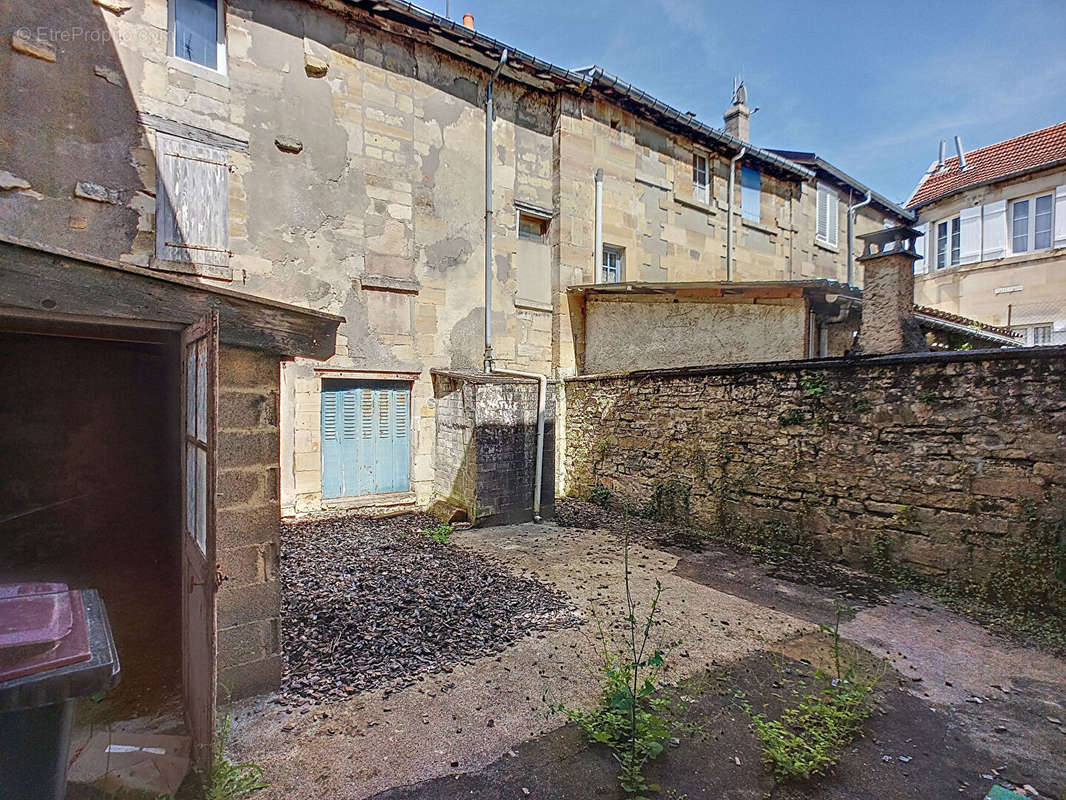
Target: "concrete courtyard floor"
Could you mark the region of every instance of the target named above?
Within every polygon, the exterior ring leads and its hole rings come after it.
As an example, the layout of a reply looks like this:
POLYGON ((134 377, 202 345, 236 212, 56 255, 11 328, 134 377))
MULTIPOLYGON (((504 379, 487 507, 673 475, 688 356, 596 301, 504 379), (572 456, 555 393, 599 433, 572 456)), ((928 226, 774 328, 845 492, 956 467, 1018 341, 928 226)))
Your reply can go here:
MULTIPOLYGON (((623 550, 619 536, 605 531, 526 524, 455 532, 451 544, 496 559, 514 572, 535 577, 568 594, 583 620, 580 626, 532 634, 500 654, 458 664, 450 672, 422 675, 414 685, 390 695, 380 689, 337 702, 288 710, 263 697, 232 705, 231 758, 261 764, 270 787, 256 796, 266 798, 403 798, 516 797, 567 798, 618 797, 610 757, 590 749, 560 715, 547 715, 547 702, 588 702, 596 697, 594 612, 602 616, 624 608, 623 550)), ((1066 662, 1036 651, 1015 648, 960 617, 917 597, 901 595, 862 609, 841 626, 845 638, 892 662, 892 690, 883 693, 882 722, 876 714, 865 741, 843 759, 840 772, 857 774, 844 794, 830 781, 814 792, 778 792, 760 764, 758 748, 745 722, 708 693, 707 719, 730 720, 713 742, 694 747, 686 760, 687 741, 660 759, 663 785, 691 798, 826 797, 982 797, 997 773, 1019 783, 1033 783, 1045 797, 1063 798, 1066 787, 1066 662), (915 782, 898 777, 899 789, 885 779, 889 766, 906 775, 905 764, 881 760, 884 748, 921 750, 934 782, 917 795, 915 782), (946 767, 937 760, 940 751, 953 753, 946 767)), ((744 557, 633 545, 630 555, 633 594, 646 609, 657 579, 663 586, 661 639, 683 642, 672 654, 670 678, 690 687, 725 675, 730 680, 772 682, 772 663, 818 663, 818 625, 834 617, 830 592, 778 579, 744 557)))

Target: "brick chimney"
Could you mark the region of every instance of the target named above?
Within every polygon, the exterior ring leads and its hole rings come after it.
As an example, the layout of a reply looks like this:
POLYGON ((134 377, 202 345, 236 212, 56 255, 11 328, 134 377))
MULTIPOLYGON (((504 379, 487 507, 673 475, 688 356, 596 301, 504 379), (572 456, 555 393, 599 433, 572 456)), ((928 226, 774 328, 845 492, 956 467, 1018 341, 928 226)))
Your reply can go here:
POLYGON ((920 257, 915 249, 915 242, 922 233, 908 226, 898 226, 859 236, 864 244, 863 253, 857 259, 864 267, 863 306, 859 343, 862 354, 880 354, 921 351, 927 349, 914 314, 914 291, 913 264, 920 257))
POLYGON ((734 89, 733 103, 724 113, 725 132, 745 142, 750 141, 750 122, 751 112, 746 103, 747 97, 746 87, 743 82, 735 82, 734 89))

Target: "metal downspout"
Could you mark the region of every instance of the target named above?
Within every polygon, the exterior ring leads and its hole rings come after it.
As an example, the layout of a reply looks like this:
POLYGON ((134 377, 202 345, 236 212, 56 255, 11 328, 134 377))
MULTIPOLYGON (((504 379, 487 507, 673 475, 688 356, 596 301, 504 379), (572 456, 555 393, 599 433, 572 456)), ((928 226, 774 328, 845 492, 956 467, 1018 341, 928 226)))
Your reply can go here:
POLYGON ((603 168, 598 168, 595 174, 595 247, 594 267, 592 283, 598 283, 603 261, 603 235, 602 231, 603 209, 603 168))
POLYGON ((732 281, 733 277, 732 254, 733 224, 736 163, 747 153, 747 147, 743 146, 739 151, 730 161, 728 181, 727 212, 727 226, 726 281, 732 281))
POLYGON ((493 139, 493 91, 494 81, 507 61, 508 52, 505 48, 488 83, 485 111, 486 120, 485 149, 485 342, 484 368, 486 373, 505 376, 537 379, 538 385, 537 436, 533 506, 534 522, 541 522, 540 505, 542 485, 547 376, 542 374, 513 370, 495 369, 491 341, 491 301, 493 274, 492 263, 493 252, 492 245, 493 204, 492 181, 493 139))
POLYGON ((854 225, 855 211, 870 203, 872 198, 871 192, 867 189, 865 200, 855 205, 849 205, 847 219, 847 285, 853 285, 854 277, 854 225))
POLYGON ((484 319, 484 341, 485 345, 484 358, 485 370, 490 371, 493 358, 491 331, 491 306, 493 273, 492 260, 493 189, 492 185, 493 139, 493 93, 494 81, 507 61, 508 51, 504 49, 499 61, 488 82, 485 109, 486 126, 485 135, 485 262, 484 272, 485 294, 484 319))

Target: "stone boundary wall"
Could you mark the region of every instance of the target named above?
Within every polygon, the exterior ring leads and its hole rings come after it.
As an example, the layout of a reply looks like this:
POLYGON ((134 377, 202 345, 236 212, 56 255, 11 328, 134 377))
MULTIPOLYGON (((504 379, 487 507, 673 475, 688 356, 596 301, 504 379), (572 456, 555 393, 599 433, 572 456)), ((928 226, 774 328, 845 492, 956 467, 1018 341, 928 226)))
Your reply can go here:
POLYGON ((613 503, 645 507, 666 497, 694 525, 732 535, 762 526, 764 535, 810 535, 828 556, 867 566, 878 550, 922 573, 966 580, 987 579, 1011 542, 1029 534, 1033 512, 1049 520, 1061 519, 1066 509, 1066 348, 956 352, 634 372, 573 378, 566 383, 566 467, 568 492, 583 497, 595 487, 607 488, 613 503))

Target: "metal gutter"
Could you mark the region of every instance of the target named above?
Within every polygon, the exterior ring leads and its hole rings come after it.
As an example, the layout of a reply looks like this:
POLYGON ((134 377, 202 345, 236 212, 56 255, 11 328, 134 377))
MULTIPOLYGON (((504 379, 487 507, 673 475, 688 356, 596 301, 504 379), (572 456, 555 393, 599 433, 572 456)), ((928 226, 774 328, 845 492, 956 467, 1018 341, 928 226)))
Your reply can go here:
POLYGON ((783 157, 796 159, 797 163, 808 161, 837 180, 855 189, 864 194, 869 193, 871 197, 878 205, 910 222, 916 221, 917 217, 913 212, 902 206, 889 200, 882 195, 813 153, 773 149, 772 152, 783 157))
MULTIPOLYGON (((656 115, 700 137, 711 140, 728 152, 735 152, 746 146, 750 157, 782 172, 802 178, 813 178, 813 172, 770 151, 755 147, 718 129, 713 128, 674 108, 597 66, 571 70, 541 60, 530 54, 404 0, 343 0, 346 4, 360 8, 376 15, 384 15, 389 12, 408 19, 435 33, 441 33, 451 37, 460 45, 473 47, 480 50, 487 60, 495 62, 505 49, 509 52, 510 69, 505 70, 510 79, 530 83, 532 79, 553 80, 571 90, 582 90, 594 87, 598 81, 605 88, 618 92, 647 111, 649 116, 656 115), (525 68, 515 68, 516 62, 525 68)), ((478 64, 490 70, 496 65, 478 64)))
POLYGON ((676 123, 735 152, 747 148, 748 155, 754 159, 802 178, 814 177, 814 172, 771 151, 756 147, 723 131, 700 122, 690 115, 672 107, 599 67, 599 66, 577 70, 577 74, 586 75, 591 79, 593 88, 599 81, 608 88, 623 94, 631 100, 676 123))
POLYGON ((1022 347, 1022 343, 1017 339, 988 331, 981 328, 976 328, 932 316, 919 312, 914 312, 914 318, 923 324, 944 329, 949 331, 961 333, 1005 346, 1022 347))

